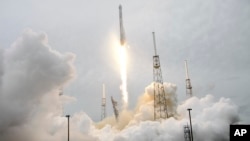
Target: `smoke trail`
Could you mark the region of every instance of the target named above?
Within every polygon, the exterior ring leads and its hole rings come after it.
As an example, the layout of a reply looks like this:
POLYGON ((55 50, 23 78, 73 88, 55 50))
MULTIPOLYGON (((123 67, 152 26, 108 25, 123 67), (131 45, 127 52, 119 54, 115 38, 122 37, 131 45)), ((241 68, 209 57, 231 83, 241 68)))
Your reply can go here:
POLYGON ((120 46, 119 50, 120 64, 120 71, 121 79, 122 83, 120 87, 122 93, 123 105, 123 109, 126 109, 128 105, 128 99, 127 84, 127 51, 125 46, 120 46))

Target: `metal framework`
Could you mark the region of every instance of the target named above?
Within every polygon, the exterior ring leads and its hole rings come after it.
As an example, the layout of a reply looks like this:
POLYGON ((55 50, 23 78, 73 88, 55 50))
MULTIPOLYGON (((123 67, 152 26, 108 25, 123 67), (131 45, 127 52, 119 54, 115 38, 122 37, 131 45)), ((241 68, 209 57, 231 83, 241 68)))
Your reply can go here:
POLYGON ((103 83, 103 90, 102 101, 101 108, 102 106, 101 119, 102 121, 105 117, 106 119, 106 101, 105 90, 105 86, 103 83))
POLYGON ((186 95, 190 97, 192 97, 192 87, 188 72, 187 60, 185 60, 185 64, 186 76, 186 95))
POLYGON ((191 133, 190 128, 188 124, 186 125, 184 125, 184 137, 185 141, 191 141, 191 138, 190 131, 191 133))
POLYGON ((155 40, 155 36, 154 32, 152 32, 153 36, 154 47, 155 55, 153 57, 153 71, 154 89, 154 120, 161 119, 169 118, 168 117, 167 106, 166 99, 166 95, 164 90, 162 74, 161 69, 159 55, 157 55, 156 44, 155 40))
POLYGON ((187 109, 189 113, 190 129, 190 132, 191 136, 190 140, 191 138, 191 141, 193 141, 193 137, 192 124, 191 115, 190 111, 193 109, 189 108, 187 109))

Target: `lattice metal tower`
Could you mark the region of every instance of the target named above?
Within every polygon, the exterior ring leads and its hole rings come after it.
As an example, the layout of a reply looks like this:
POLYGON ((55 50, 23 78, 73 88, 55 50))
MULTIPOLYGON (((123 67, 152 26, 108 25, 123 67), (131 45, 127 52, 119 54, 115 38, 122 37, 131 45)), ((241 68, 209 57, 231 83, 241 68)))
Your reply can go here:
POLYGON ((152 32, 153 36, 153 40, 154 46, 155 55, 153 57, 153 71, 154 89, 154 120, 160 119, 163 118, 163 119, 168 118, 167 106, 166 99, 166 95, 164 90, 162 74, 161 69, 159 55, 157 55, 156 44, 155 38, 155 34, 156 33, 152 32))
POLYGON ((184 137, 185 141, 191 141, 190 128, 188 124, 186 125, 184 125, 184 137))
POLYGON ((101 119, 102 121, 105 117, 106 119, 106 101, 105 90, 105 86, 103 83, 103 88, 102 101, 101 108, 102 106, 101 119))
POLYGON ((188 72, 187 60, 185 60, 185 64, 186 76, 186 95, 190 97, 192 97, 192 88, 191 83, 188 72))

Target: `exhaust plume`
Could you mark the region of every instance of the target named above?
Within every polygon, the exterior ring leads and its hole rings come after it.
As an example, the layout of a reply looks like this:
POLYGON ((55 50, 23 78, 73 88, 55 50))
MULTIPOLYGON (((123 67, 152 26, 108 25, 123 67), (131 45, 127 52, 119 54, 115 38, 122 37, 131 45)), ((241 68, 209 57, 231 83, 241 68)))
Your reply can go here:
POLYGON ((168 99, 166 100, 172 104, 169 105, 173 105, 169 109, 173 115, 173 116, 165 120, 157 121, 153 121, 153 96, 154 84, 152 83, 145 88, 145 92, 139 99, 136 108, 132 111, 121 111, 124 113, 120 115, 121 120, 116 124, 114 117, 109 117, 101 122, 96 124, 95 132, 97 132, 96 137, 101 141, 111 140, 114 141, 138 141, 153 140, 184 141, 184 133, 183 128, 189 121, 188 115, 187 108, 193 108, 192 112, 193 132, 195 140, 204 141, 229 141, 229 125, 234 124, 239 122, 238 108, 230 99, 226 98, 221 98, 217 101, 212 95, 207 95, 203 98, 193 97, 182 102, 182 104, 177 105, 176 92, 177 88, 175 84, 167 83, 165 82, 163 85, 168 99))
POLYGON ((127 52, 126 47, 122 46, 120 46, 120 72, 122 83, 120 87, 122 93, 123 107, 121 108, 126 109, 128 105, 128 99, 127 84, 127 52))
MULTIPOLYGON (((66 95, 58 96, 61 88, 66 86, 75 76, 75 71, 73 63, 74 59, 74 55, 70 53, 62 54, 52 49, 48 43, 48 39, 45 33, 37 32, 27 29, 12 45, 10 48, 0 50, 0 139, 4 141, 59 141, 66 140, 67 118, 62 115, 62 105, 75 100, 75 98, 66 95)), ((215 99, 211 94, 200 98, 196 97, 192 97, 178 104, 177 99, 177 85, 165 82, 163 84, 167 97, 170 106, 169 111, 174 115, 166 120, 157 121, 153 121, 153 83, 145 88, 145 93, 140 97, 134 110, 131 111, 124 109, 120 112, 120 119, 117 124, 114 116, 107 117, 102 121, 98 123, 94 123, 90 117, 85 112, 79 112, 72 115, 70 120, 71 124, 70 128, 71 140, 78 141, 88 140, 89 141, 158 141, 162 140, 175 141, 183 141, 184 137, 183 126, 188 123, 188 115, 187 108, 192 108, 192 115, 193 131, 195 140, 204 141, 229 141, 229 125, 234 124, 239 122, 239 118, 238 107, 228 98, 215 99)))

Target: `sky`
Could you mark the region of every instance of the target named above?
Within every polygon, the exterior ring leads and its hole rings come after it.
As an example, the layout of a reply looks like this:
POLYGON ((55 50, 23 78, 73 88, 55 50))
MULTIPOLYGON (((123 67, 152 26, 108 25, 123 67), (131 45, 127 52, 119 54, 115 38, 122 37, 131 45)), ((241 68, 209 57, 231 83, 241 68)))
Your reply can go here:
MULTIPOLYGON (((57 80, 50 80, 56 83, 65 80, 63 91, 64 95, 72 96, 75 99, 63 106, 64 114, 72 114, 84 111, 94 121, 99 121, 101 117, 101 107, 102 83, 106 85, 107 105, 107 115, 113 115, 113 111, 110 99, 111 95, 121 104, 121 94, 120 87, 121 83, 119 66, 115 52, 115 45, 119 39, 119 18, 118 7, 121 3, 123 7, 123 17, 126 39, 129 46, 128 51, 128 65, 127 72, 128 86, 127 86, 129 98, 128 102, 130 110, 136 106, 136 102, 140 96, 144 93, 146 86, 150 85, 153 80, 152 56, 154 55, 152 33, 154 31, 156 35, 157 50, 160 58, 164 82, 169 82, 177 85, 177 98, 179 103, 186 99, 185 88, 185 79, 184 60, 188 60, 189 72, 193 89, 193 95, 197 97, 203 97, 209 94, 218 99, 222 97, 229 98, 239 107, 239 114, 240 118, 243 123, 250 123, 249 83, 250 77, 250 58, 249 54, 250 50, 250 1, 246 0, 211 0, 207 1, 191 0, 140 0, 136 1, 122 0, 112 0, 108 1, 94 0, 90 1, 82 0, 24 0, 20 1, 16 0, 0 0, 0 50, 8 50, 19 37, 27 30, 32 30, 32 32, 43 32, 47 37, 49 47, 54 50, 67 55, 59 57, 58 62, 51 62, 56 64, 60 63, 60 59, 67 58, 74 58, 70 65, 74 65, 74 70, 70 70, 67 65, 58 67, 67 70, 66 72, 75 72, 74 76, 69 75, 57 80)), ((11 81, 15 82, 15 78, 11 78, 11 81)), ((10 68, 5 70, 13 71, 10 68)))

